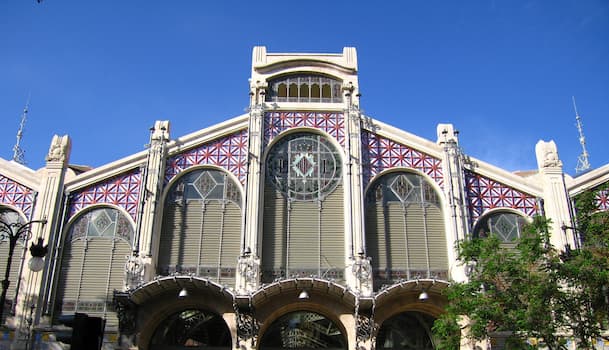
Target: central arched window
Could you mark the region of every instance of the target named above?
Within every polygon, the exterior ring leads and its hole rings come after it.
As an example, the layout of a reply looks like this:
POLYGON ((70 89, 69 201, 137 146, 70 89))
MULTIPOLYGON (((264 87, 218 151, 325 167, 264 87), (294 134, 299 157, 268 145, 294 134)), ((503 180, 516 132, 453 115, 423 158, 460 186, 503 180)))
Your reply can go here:
POLYGON ((267 95, 266 100, 270 102, 328 102, 335 103, 342 102, 341 81, 322 75, 302 74, 282 76, 269 82, 269 92, 267 95))
POLYGON ((306 277, 314 276, 327 279, 342 280, 344 267, 344 211, 342 177, 342 158, 339 151, 329 139, 321 135, 309 133, 294 133, 286 136, 273 145, 269 151, 265 161, 266 179, 264 186, 264 211, 262 261, 262 282, 270 282, 277 278, 306 277))

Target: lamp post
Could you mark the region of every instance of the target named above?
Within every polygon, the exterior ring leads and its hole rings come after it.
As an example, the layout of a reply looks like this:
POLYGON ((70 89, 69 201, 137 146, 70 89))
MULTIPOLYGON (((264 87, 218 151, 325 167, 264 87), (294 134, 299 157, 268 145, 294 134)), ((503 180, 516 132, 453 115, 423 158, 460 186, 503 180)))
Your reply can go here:
MULTIPOLYGON (((8 288, 10 283, 9 278, 14 250, 19 239, 27 240, 31 234, 30 229, 33 224, 36 223, 46 224, 47 220, 34 220, 24 223, 19 222, 18 220, 14 222, 7 222, 3 220, 7 217, 3 215, 0 219, 0 240, 8 239, 9 249, 5 271, 4 279, 2 282, 2 292, 0 296, 0 323, 2 322, 4 314, 4 310, 8 288)), ((46 255, 46 246, 42 246, 43 239, 39 237, 37 244, 32 244, 30 250, 33 256, 33 259, 37 258, 40 259, 46 255)), ((37 267, 35 262, 30 261, 30 266, 37 267)))

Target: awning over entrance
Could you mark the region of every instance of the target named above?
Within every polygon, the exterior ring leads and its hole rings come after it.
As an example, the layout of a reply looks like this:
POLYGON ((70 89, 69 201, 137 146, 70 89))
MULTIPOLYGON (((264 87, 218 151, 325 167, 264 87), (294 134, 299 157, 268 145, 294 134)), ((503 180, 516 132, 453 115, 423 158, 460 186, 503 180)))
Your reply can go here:
POLYGON ((171 292, 175 292, 176 296, 183 290, 187 293, 197 291, 205 291, 209 293, 216 294, 224 298, 231 299, 234 297, 234 293, 225 287, 216 283, 203 278, 192 276, 168 276, 155 279, 129 292, 129 299, 137 305, 141 305, 161 295, 171 292))

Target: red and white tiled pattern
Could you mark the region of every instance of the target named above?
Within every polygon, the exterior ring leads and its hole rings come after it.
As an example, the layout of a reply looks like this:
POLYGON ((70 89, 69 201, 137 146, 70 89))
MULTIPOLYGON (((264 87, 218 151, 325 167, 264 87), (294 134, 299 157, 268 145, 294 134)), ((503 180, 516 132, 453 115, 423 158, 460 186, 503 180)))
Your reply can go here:
POLYGON ((0 203, 14 206, 22 211, 27 218, 31 218, 35 196, 35 192, 31 189, 14 181, 11 179, 0 175, 0 203))
POLYGON ((308 127, 322 130, 335 138, 340 145, 344 147, 345 139, 344 126, 344 117, 342 113, 328 112, 265 112, 264 129, 264 143, 266 147, 274 138, 282 132, 288 129, 300 127, 308 127))
POLYGON ((496 181, 472 172, 465 171, 466 187, 466 195, 471 219, 475 221, 479 217, 488 210, 495 208, 510 208, 522 211, 525 215, 532 216, 538 212, 538 208, 536 198, 529 194, 514 189, 496 181))
POLYGON ((597 191, 595 198, 599 210, 604 211, 609 210, 609 190, 600 190, 602 191, 597 191))
POLYGON ((443 178, 442 161, 427 154, 414 149, 378 135, 367 131, 362 131, 362 150, 364 173, 364 187, 369 183, 370 179, 384 170, 397 167, 402 167, 415 169, 430 176, 439 186, 443 186, 443 178))
POLYGON ((70 217, 79 211, 93 204, 112 204, 122 208, 135 220, 137 219, 137 210, 139 198, 141 191, 141 173, 139 168, 132 171, 84 188, 70 195, 70 217))
POLYGON ((167 159, 165 175, 165 182, 168 182, 179 173, 195 165, 215 165, 221 167, 234 174, 243 185, 245 182, 247 167, 247 143, 248 133, 246 129, 238 132, 202 145, 172 156, 167 159))

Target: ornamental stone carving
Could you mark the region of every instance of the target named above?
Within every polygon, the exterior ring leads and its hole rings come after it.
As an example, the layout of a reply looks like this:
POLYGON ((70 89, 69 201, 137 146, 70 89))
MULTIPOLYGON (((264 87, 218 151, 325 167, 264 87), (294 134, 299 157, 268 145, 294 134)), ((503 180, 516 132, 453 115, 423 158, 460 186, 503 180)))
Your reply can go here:
POLYGON ((66 162, 69 157, 70 152, 71 148, 71 143, 69 137, 66 135, 62 136, 54 135, 52 140, 46 160, 48 162, 66 162))
POLYGON ((238 266, 239 278, 238 289, 242 292, 255 289, 257 287, 260 276, 260 259, 252 254, 249 254, 239 257, 238 262, 238 266))
POLYGON ((352 266, 351 264, 352 273, 356 281, 356 286, 358 290, 361 295, 370 295, 372 291, 372 269, 370 261, 370 258, 366 257, 362 255, 359 255, 352 258, 352 266))
POLYGON ((127 289, 134 289, 142 283, 143 279, 144 263, 140 256, 130 255, 126 256, 127 260, 125 266, 125 280, 127 289))
POLYGON ((552 140, 548 142, 541 140, 536 144, 536 153, 538 165, 539 168, 562 167, 562 163, 559 158, 556 143, 552 140))

